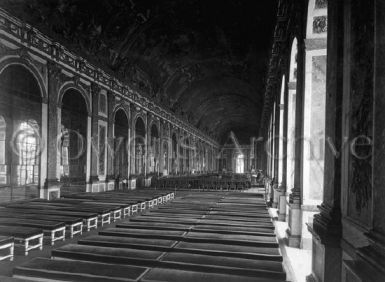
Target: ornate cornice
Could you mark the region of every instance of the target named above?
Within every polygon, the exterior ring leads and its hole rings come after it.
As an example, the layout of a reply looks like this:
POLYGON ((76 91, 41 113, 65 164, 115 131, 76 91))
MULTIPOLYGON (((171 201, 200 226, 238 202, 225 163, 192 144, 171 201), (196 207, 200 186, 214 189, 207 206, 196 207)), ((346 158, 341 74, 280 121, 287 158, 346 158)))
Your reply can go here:
POLYGON ((96 67, 83 58, 71 52, 57 42, 56 43, 32 26, 19 20, 0 8, 0 36, 5 35, 7 38, 17 42, 23 47, 32 50, 49 61, 55 62, 62 67, 91 82, 95 83, 117 95, 122 97, 161 118, 199 138, 203 141, 215 147, 219 147, 218 142, 189 123, 177 117, 172 113, 156 103, 141 95, 127 84, 120 81, 107 73, 101 69, 96 67))
POLYGON ((283 55, 287 41, 289 37, 290 27, 292 22, 289 16, 291 8, 288 0, 280 0, 278 5, 277 20, 275 29, 273 42, 270 60, 268 68, 268 73, 267 77, 266 88, 264 98, 264 102, 261 119, 260 131, 260 135, 263 134, 264 130, 268 127, 269 119, 277 89, 277 85, 280 78, 278 77, 280 68, 285 67, 282 63, 281 59, 283 55))

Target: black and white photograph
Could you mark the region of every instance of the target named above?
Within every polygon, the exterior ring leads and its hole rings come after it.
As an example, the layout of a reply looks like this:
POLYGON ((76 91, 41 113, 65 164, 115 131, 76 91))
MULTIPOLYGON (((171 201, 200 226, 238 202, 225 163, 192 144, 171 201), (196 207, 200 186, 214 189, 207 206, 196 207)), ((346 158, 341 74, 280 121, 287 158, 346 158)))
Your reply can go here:
POLYGON ((385 0, 0 0, 0 282, 334 282, 385 282, 385 0))

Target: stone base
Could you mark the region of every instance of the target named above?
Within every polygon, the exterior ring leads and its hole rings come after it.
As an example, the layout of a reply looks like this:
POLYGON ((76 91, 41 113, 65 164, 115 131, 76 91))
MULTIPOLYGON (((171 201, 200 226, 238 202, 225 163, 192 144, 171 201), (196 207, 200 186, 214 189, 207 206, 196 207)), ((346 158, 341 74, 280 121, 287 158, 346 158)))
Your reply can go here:
POLYGON ((287 240, 287 245, 290 247, 296 248, 300 248, 301 242, 301 236, 298 236, 290 235, 290 233, 287 229, 287 237, 286 242, 287 240))
POLYGON ((54 180, 46 180, 43 189, 40 189, 40 198, 44 199, 51 200, 55 199, 60 198, 60 192, 62 184, 56 179, 54 180))
POLYGON ((309 280, 307 281, 332 282, 341 282, 341 271, 342 251, 340 245, 340 226, 330 224, 320 225, 321 222, 326 224, 326 221, 321 221, 321 216, 318 216, 314 224, 307 224, 309 233, 311 233, 312 237, 312 272, 311 277, 315 280, 309 280))
POLYGON ((274 208, 278 208, 279 206, 279 201, 281 194, 282 196, 282 191, 278 188, 278 184, 274 183, 276 184, 273 184, 272 188, 273 192, 273 200, 272 207, 274 208))
POLYGON ((96 183, 92 183, 91 188, 91 192, 94 193, 104 192, 106 189, 106 183, 104 182, 98 182, 96 183))
POLYGON ((149 188, 147 187, 151 187, 151 185, 152 177, 148 177, 150 178, 145 178, 144 181, 144 187, 149 188))
POLYGON ((279 199, 278 214, 279 214, 278 219, 280 221, 285 221, 286 219, 286 205, 287 205, 286 201, 286 197, 285 195, 281 195, 279 199))
POLYGON ((128 180, 128 189, 131 190, 135 190, 136 188, 136 179, 131 179, 133 180, 128 180))
POLYGON ((306 282, 318 282, 315 277, 311 274, 307 276, 306 277, 306 282))
POLYGON ((278 217, 278 221, 285 222, 286 220, 286 214, 279 214, 278 217))
POLYGON ((312 235, 308 228, 308 226, 313 224, 313 219, 315 214, 319 213, 317 206, 313 205, 302 205, 301 209, 302 211, 302 233, 301 248, 303 249, 310 250, 312 249, 313 241, 312 235))
POLYGON ((294 247, 299 248, 301 244, 302 228, 302 212, 299 205, 297 204, 290 204, 289 209, 289 217, 288 224, 289 226, 287 231, 288 237, 288 244, 290 247, 294 247))
MULTIPOLYGON (((87 183, 86 187, 86 191, 92 193, 97 193, 107 191, 108 185, 111 183, 108 181, 104 180, 100 180, 96 178, 96 179, 93 180, 87 183)), ((112 185, 114 188, 114 183, 112 180, 112 185)), ((112 191, 114 189, 113 187, 112 191)))
POLYGON ((110 179, 106 184, 107 188, 107 191, 111 191, 115 190, 115 181, 110 179))

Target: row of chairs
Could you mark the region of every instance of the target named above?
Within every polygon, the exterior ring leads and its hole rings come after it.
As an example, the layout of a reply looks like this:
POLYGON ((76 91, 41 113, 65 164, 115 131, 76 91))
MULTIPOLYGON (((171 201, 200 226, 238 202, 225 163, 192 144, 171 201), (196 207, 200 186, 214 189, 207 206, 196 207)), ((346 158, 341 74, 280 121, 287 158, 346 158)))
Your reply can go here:
POLYGON ((162 189, 173 188, 177 190, 180 189, 194 190, 205 191, 239 191, 251 188, 251 182, 248 178, 244 177, 231 177, 219 175, 209 175, 203 176, 199 176, 189 176, 163 177, 157 179, 155 185, 162 189))

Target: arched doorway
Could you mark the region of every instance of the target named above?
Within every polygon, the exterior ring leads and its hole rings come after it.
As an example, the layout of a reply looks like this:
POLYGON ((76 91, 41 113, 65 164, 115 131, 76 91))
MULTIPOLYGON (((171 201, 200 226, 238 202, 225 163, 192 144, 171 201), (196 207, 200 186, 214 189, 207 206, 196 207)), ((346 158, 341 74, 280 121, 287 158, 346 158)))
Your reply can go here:
POLYGON ((3 70, 0 75, 0 201, 8 201, 29 198, 38 196, 38 191, 40 179, 40 156, 42 143, 41 136, 42 108, 42 95, 38 82, 32 73, 25 67, 21 65, 10 65, 3 70))
POLYGON ((128 142, 128 133, 129 127, 128 118, 124 110, 120 109, 115 113, 114 128, 114 174, 116 181, 128 180, 128 148, 127 150, 128 142))
POLYGON ((155 173, 159 171, 159 135, 157 126, 154 123, 151 127, 150 143, 149 150, 149 172, 151 173, 155 173))
MULTIPOLYGON (((60 146, 61 158, 61 180, 67 187, 73 185, 83 189, 86 182, 87 160, 87 125, 88 113, 85 99, 78 90, 71 88, 66 90, 62 99, 61 124, 61 134, 62 134, 60 146)), ((65 192, 65 187, 61 192, 65 192)))
POLYGON ((142 118, 138 117, 135 124, 135 174, 140 175, 144 175, 145 173, 145 151, 146 153, 145 143, 146 133, 145 124, 142 118))

